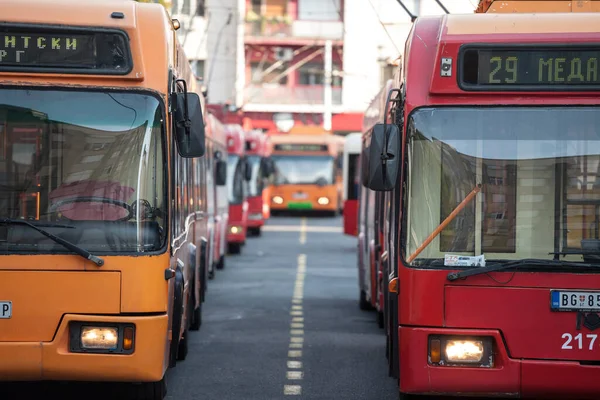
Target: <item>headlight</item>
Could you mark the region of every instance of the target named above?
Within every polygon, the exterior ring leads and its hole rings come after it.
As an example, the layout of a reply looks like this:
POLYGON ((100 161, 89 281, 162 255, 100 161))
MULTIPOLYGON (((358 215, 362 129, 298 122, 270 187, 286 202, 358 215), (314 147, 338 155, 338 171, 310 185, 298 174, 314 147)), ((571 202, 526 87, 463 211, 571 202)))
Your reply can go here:
POLYGON ((319 205, 328 205, 329 203, 329 199, 326 197, 319 197, 317 201, 319 205))
POLYGON ((242 232, 243 230, 241 226, 231 226, 230 229, 230 233, 235 234, 243 233, 242 232))
POLYGON ((75 353, 93 353, 116 354, 133 354, 135 345, 135 326, 130 323, 110 323, 78 322, 74 321, 69 324, 69 351, 75 353))
POLYGON ((445 351, 446 359, 451 362, 461 362, 476 363, 480 362, 483 356, 484 349, 482 340, 450 340, 446 342, 445 351))
POLYGON ((482 337, 478 338, 439 336, 430 336, 429 345, 429 352, 428 356, 430 364, 450 366, 468 365, 488 367, 493 367, 492 337, 482 337))
POLYGON ((272 200, 275 204, 283 204, 283 198, 280 196, 274 196, 272 200))

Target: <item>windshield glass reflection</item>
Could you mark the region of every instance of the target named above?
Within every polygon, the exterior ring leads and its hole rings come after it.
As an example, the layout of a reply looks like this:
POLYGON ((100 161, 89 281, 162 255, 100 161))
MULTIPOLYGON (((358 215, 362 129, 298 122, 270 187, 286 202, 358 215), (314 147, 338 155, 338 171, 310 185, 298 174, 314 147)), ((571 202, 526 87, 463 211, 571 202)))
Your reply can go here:
MULTIPOLYGON (((162 136, 162 112, 160 103, 154 96, 132 93, 106 93, 94 92, 2 89, 0 93, 0 147, 0 218, 25 219, 35 222, 59 221, 68 223, 78 229, 47 228, 54 234, 96 253, 153 251, 161 249, 164 243, 165 209, 164 170, 162 136)), ((0 232, 0 251, 22 251, 65 252, 60 246, 42 235, 24 227, 12 225, 0 232)))
POLYGON ((476 108, 425 108, 417 110, 410 116, 408 129, 409 193, 404 215, 407 220, 405 259, 412 255, 478 184, 482 185, 481 191, 414 260, 415 265, 443 265, 445 255, 485 256, 485 259, 510 260, 527 258, 552 259, 554 252, 571 253, 564 258, 573 261, 583 261, 582 248, 600 250, 600 111, 592 107, 480 107, 476 108))
POLYGON ((286 184, 313 184, 328 185, 333 184, 334 164, 334 159, 330 156, 303 156, 281 155, 274 155, 271 157, 275 164, 275 183, 279 185, 286 184))

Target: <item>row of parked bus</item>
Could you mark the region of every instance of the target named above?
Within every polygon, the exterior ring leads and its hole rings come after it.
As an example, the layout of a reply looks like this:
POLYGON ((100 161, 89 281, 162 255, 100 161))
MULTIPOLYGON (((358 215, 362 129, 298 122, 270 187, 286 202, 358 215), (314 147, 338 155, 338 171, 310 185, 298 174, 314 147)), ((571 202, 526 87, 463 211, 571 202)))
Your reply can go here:
POLYGON ((209 109, 175 33, 180 24, 170 18, 163 6, 129 1, 86 1, 0 0, 2 15, 0 45, 0 381, 28 381, 51 380, 123 382, 129 399, 162 400, 166 393, 166 371, 187 357, 190 332, 200 329, 208 279, 225 266, 226 253, 238 253, 248 235, 258 235, 270 212, 266 183, 273 170, 267 137, 256 131, 245 132, 239 125, 223 125, 209 109))
POLYGON ((401 400, 430 395, 597 399, 600 392, 600 343, 597 330, 600 326, 600 184, 600 75, 600 35, 597 23, 599 2, 482 0, 476 14, 421 17, 415 20, 393 80, 387 82, 365 112, 363 133, 348 137, 348 155, 345 160, 348 212, 345 216, 345 233, 358 237, 359 306, 364 310, 374 310, 377 322, 387 336, 385 353, 390 376, 397 380, 401 400))

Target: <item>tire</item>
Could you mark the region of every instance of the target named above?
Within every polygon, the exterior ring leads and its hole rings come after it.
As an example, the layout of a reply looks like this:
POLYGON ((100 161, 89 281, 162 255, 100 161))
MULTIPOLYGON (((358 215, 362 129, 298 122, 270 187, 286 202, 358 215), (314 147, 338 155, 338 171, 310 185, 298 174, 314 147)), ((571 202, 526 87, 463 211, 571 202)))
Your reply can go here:
MULTIPOLYGON (((182 337, 178 344, 177 353, 177 361, 183 361, 187 358, 189 347, 189 331, 188 326, 186 326, 183 333, 182 337)), ((189 304, 187 308, 188 317, 188 321, 192 321, 191 320, 193 313, 191 310, 192 307, 189 304)))
POLYGON ((239 243, 229 243, 228 246, 228 253, 233 254, 240 254, 241 250, 241 244, 239 243))
POLYGON ((126 393, 126 398, 133 400, 162 400, 166 397, 167 391, 167 386, 166 379, 164 376, 163 379, 157 382, 145 382, 137 384, 131 384, 126 393))
POLYGON ((370 303, 367 299, 366 297, 366 293, 362 290, 360 291, 359 304, 359 308, 364 311, 368 311, 372 310, 372 307, 370 303))
MULTIPOLYGON (((192 331, 199 331, 202 323, 202 301, 199 302, 199 307, 194 309, 192 313, 192 319, 191 321, 189 330, 192 331)), ((196 305, 195 304, 195 299, 196 298, 192 297, 192 306, 196 305)), ((201 286, 201 291, 200 296, 202 300, 203 297, 203 290, 201 286)))
POLYGON ((259 227, 251 227, 253 228, 248 228, 248 232, 250 236, 253 236, 257 237, 261 236, 261 228, 259 227))
POLYGON ((379 328, 383 329, 384 327, 384 316, 383 312, 378 311, 377 314, 377 324, 379 328))
POLYGON ((183 280, 181 271, 177 270, 175 280, 176 278, 175 288, 176 292, 173 309, 174 313, 173 317, 172 338, 170 349, 170 354, 169 367, 172 368, 176 366, 176 362, 178 358, 178 351, 180 340, 181 321, 183 317, 182 313, 184 292, 183 285, 183 280))
POLYGON ((224 255, 221 255, 219 261, 216 266, 216 268, 221 270, 225 268, 225 259, 224 255))

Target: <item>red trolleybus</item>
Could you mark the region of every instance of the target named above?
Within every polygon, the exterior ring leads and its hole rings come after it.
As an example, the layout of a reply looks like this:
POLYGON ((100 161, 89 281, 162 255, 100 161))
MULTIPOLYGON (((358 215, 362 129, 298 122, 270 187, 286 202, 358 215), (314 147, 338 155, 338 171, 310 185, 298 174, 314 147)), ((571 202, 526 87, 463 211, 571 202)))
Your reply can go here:
POLYGON ((129 1, 52 2, 37 0, 3 0, 0 41, 0 239, 0 380, 44 380, 137 382, 127 398, 161 400, 166 395, 165 371, 187 355, 189 323, 198 319, 194 315, 195 274, 199 272, 199 253, 207 238, 205 165, 204 105, 190 67, 177 38, 174 25, 163 6, 129 1))
POLYGON ((209 278, 214 278, 215 269, 223 269, 225 265, 229 208, 228 190, 226 185, 227 181, 227 160, 228 156, 227 145, 227 137, 224 126, 212 113, 208 112, 206 125, 207 134, 212 140, 207 146, 206 155, 212 157, 212 162, 213 170, 207 174, 207 180, 212 183, 208 186, 209 196, 208 205, 209 211, 209 215, 212 220, 213 229, 209 240, 210 244, 208 268, 209 278))
POLYGON ((345 138, 343 156, 343 188, 342 192, 343 208, 343 218, 344 234, 354 236, 358 236, 358 230, 357 221, 358 213, 357 206, 358 208, 359 164, 359 156, 361 151, 362 137, 361 133, 350 133, 345 138))
POLYGON ((232 254, 239 254, 242 246, 246 243, 248 215, 248 203, 247 199, 248 187, 248 182, 251 177, 251 170, 248 165, 245 155, 245 134, 243 129, 240 125, 234 124, 225 125, 227 137, 228 160, 227 175, 227 180, 229 207, 228 227, 227 236, 228 252, 232 254))
POLYGON ((269 198, 269 179, 272 175, 273 169, 270 158, 268 156, 270 150, 269 141, 269 137, 258 130, 246 131, 245 142, 245 149, 247 156, 248 166, 251 170, 252 175, 249 182, 248 203, 248 234, 259 236, 261 233, 261 228, 270 215, 269 198))
POLYGON ((597 398, 600 391, 600 342, 597 329, 600 325, 600 74, 600 39, 596 14, 498 14, 454 15, 418 18, 407 40, 403 76, 388 95, 391 117, 369 131, 365 138, 363 181, 371 190, 390 191, 392 206, 386 218, 391 228, 386 238, 393 263, 388 289, 393 295, 391 361, 403 399, 415 394, 458 394, 525 397, 597 398))

